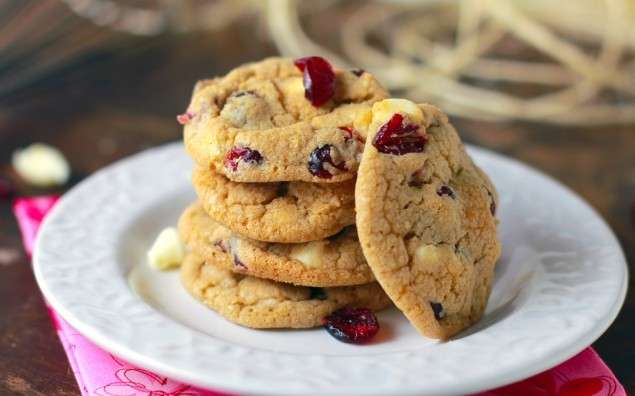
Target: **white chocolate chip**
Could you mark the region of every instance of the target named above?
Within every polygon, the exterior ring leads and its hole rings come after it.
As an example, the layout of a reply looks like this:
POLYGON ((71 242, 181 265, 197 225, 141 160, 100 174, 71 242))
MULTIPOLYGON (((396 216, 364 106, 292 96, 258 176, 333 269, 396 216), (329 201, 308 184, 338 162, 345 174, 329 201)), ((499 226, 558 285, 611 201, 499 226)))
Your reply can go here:
POLYGON ((290 257, 294 258, 309 267, 316 267, 320 265, 322 260, 322 255, 324 247, 326 243, 325 241, 314 241, 310 242, 303 246, 294 248, 290 253, 290 257))
POLYGON ((370 124, 372 120, 372 110, 368 109, 359 112, 356 116, 353 122, 353 126, 355 130, 359 132, 363 131, 365 138, 365 132, 370 124))
POLYGON ((389 120, 396 112, 409 118, 416 123, 423 123, 424 117, 422 110, 414 102, 404 99, 390 98, 392 99, 387 99, 374 103, 372 110, 373 117, 372 118, 372 122, 376 124, 383 124, 389 120))
POLYGON ((180 266, 185 256, 185 248, 179 237, 177 230, 173 226, 162 230, 157 237, 151 248, 147 253, 148 261, 150 266, 158 270, 166 270, 180 266))
POLYGON ((439 255, 437 249, 434 245, 421 245, 416 249, 415 254, 415 260, 419 262, 424 263, 432 261, 436 261, 439 259, 439 255))
POLYGON ((413 258, 415 265, 424 270, 430 272, 446 271, 451 274, 458 275, 466 269, 459 258, 454 253, 454 248, 449 245, 420 245, 415 251, 414 258, 413 258))
POLYGON ((61 152, 52 146, 40 143, 34 143, 26 148, 15 151, 12 158, 12 164, 19 176, 32 185, 43 187, 65 184, 68 180, 70 175, 70 168, 67 161, 61 152))
POLYGON ((211 154, 214 156, 220 156, 223 154, 219 146, 218 145, 215 145, 211 146, 211 154))
POLYGON ((220 157, 224 156, 224 152, 221 148, 222 146, 221 142, 218 137, 214 134, 210 134, 209 139, 209 147, 210 155, 214 157, 220 157))
POLYGON ((305 93, 304 83, 302 78, 293 78, 288 80, 288 83, 284 84, 284 87, 287 91, 290 96, 292 95, 296 97, 304 97, 305 93))
POLYGON ((285 92, 286 98, 293 100, 305 100, 305 90, 302 76, 297 77, 293 77, 287 78, 282 79, 275 84, 280 92, 285 92))
POLYGON ((417 248, 415 252, 414 259, 415 264, 429 271, 434 271, 442 266, 446 258, 443 251, 438 247, 434 245, 422 245, 417 248))

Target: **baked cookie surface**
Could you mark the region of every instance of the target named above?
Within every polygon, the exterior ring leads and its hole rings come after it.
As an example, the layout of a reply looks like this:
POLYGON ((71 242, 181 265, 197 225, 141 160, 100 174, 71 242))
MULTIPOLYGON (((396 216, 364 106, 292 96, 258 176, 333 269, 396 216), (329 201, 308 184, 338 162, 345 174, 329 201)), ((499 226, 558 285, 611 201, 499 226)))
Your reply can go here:
POLYGON ((323 317, 344 306, 363 307, 375 310, 383 309, 391 305, 390 301, 377 283, 356 286, 332 288, 311 288, 291 285, 234 273, 217 264, 214 258, 203 259, 191 252, 186 256, 181 269, 181 279, 184 286, 189 293, 225 318, 235 323, 252 328, 307 328, 320 326, 323 317))
POLYGON ((210 217, 235 232, 249 238, 262 241, 286 243, 296 243, 323 239, 337 233, 343 228, 355 223, 354 202, 354 181, 324 184, 300 182, 258 183, 236 183, 212 171, 196 168, 193 173, 192 180, 200 202, 210 217))
POLYGON ((429 105, 416 105, 411 102, 391 99, 375 105, 359 170, 356 188, 357 227, 364 254, 378 281, 395 304, 424 336, 446 339, 476 322, 484 311, 492 285, 494 266, 500 254, 500 244, 497 238, 495 212, 497 195, 494 187, 484 173, 475 166, 465 151, 459 137, 443 113, 429 105))
POLYGON ((187 151, 199 165, 213 170, 234 181, 247 182, 298 181, 321 182, 337 182, 353 178, 357 169, 364 142, 356 132, 356 125, 363 122, 374 102, 387 97, 387 93, 370 73, 334 69, 334 93, 331 99, 317 107, 306 98, 303 74, 290 58, 269 58, 260 62, 247 64, 235 69, 225 76, 197 83, 186 113, 178 118, 184 123, 184 140, 187 151))
POLYGON ((293 244, 267 243, 240 237, 225 227, 214 221, 208 216, 199 204, 194 204, 185 210, 180 219, 178 227, 181 238, 190 249, 203 258, 212 258, 218 266, 242 274, 298 285, 318 287, 328 287, 358 285, 373 282, 374 278, 363 255, 354 226, 348 227, 336 235, 327 239, 305 243, 293 244))

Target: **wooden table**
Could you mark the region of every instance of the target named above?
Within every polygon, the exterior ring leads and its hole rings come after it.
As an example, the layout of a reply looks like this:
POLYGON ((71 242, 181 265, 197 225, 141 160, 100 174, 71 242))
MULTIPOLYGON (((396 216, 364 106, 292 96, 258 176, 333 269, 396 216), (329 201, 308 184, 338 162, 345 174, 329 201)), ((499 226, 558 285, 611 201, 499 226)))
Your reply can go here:
MULTIPOLYGON (((239 29, 215 35, 195 34, 149 39, 125 51, 105 52, 83 61, 70 69, 55 73, 10 99, 0 100, 0 175, 14 177, 9 164, 12 151, 35 141, 51 143, 61 149, 70 160, 74 173, 71 185, 107 164, 148 147, 180 139, 181 130, 174 117, 186 107, 193 83, 200 78, 224 72, 238 64, 276 53, 270 44, 255 41, 250 29, 239 29)), ((588 200, 610 224, 617 234, 630 262, 635 264, 635 126, 610 126, 591 128, 558 127, 526 123, 487 123, 454 118, 454 122, 465 140, 522 160, 557 178, 588 200)), ((30 269, 29 260, 22 252, 17 228, 9 202, 0 202, 0 394, 49 395, 76 395, 78 389, 60 344, 57 339, 30 269)), ((593 345, 629 391, 635 391, 635 295, 631 291, 617 322, 593 345)), ((20 184, 20 195, 52 192, 31 189, 20 184)))

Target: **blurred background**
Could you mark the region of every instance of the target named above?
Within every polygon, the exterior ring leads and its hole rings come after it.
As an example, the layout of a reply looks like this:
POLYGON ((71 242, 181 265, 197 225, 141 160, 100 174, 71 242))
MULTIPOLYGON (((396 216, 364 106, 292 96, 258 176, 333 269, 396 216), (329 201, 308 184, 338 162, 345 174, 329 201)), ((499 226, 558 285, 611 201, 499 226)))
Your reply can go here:
MULTIPOLYGON (((635 3, 631 0, 582 0, 562 2, 543 0, 469 0, 457 1, 406 0, 360 1, 322 0, 0 0, 0 197, 63 192, 94 171, 118 159, 148 147, 179 139, 182 132, 174 117, 186 108, 194 82, 199 79, 221 74, 242 63, 280 54, 292 57, 321 54, 338 66, 363 68, 372 72, 394 93, 414 100, 431 102, 448 112, 464 140, 523 160, 557 178, 587 199, 608 221, 617 234, 630 262, 635 262, 635 3), (43 188, 28 184, 11 165, 15 150, 41 141, 59 149, 70 165, 71 179, 62 186, 43 188)), ((51 326, 22 250, 8 199, 0 203, 0 340, 12 349, 0 362, 0 390, 11 389, 10 378, 26 378, 28 387, 46 394, 76 394, 76 385, 51 326)), ((632 291, 617 322, 594 345, 627 389, 635 389, 635 299, 632 291)))

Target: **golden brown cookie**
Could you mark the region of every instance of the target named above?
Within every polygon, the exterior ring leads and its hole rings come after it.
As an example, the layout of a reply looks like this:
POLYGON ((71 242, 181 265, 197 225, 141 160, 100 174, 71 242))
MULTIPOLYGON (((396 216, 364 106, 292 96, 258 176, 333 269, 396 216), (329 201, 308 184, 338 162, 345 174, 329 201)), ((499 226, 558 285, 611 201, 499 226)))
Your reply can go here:
POLYGON ((302 73, 290 58, 269 58, 260 62, 247 64, 235 69, 223 77, 199 82, 196 86, 187 112, 179 117, 184 126, 184 140, 187 151, 201 167, 214 170, 233 181, 244 182, 301 181, 324 183, 344 181, 353 178, 357 170, 363 142, 355 127, 364 120, 374 102, 387 97, 387 93, 370 73, 334 69, 333 97, 316 107, 306 96, 302 73))
POLYGON ((357 180, 356 193, 357 227, 364 254, 377 279, 394 303, 423 335, 434 338, 446 339, 476 322, 484 312, 492 284, 494 267, 501 250, 496 233, 496 192, 488 178, 473 163, 466 153, 458 135, 445 116, 433 106, 398 100, 389 100, 375 104, 357 180))
POLYGON ((286 243, 297 243, 323 239, 340 231, 344 227, 355 222, 354 206, 354 181, 349 181, 340 183, 322 184, 301 182, 277 183, 234 183, 223 176, 197 167, 192 175, 193 183, 202 205, 210 216, 216 221, 235 232, 246 237, 262 241, 286 243))
POLYGON ((240 325, 253 328, 307 328, 320 326, 323 317, 344 306, 363 307, 378 311, 391 305, 390 301, 377 283, 355 286, 331 288, 310 288, 281 283, 235 273, 220 266, 214 257, 203 259, 191 252, 186 256, 181 269, 181 279, 184 286, 189 293, 225 318, 240 325))
POLYGON ((215 262, 223 268, 234 272, 303 286, 328 287, 357 285, 373 282, 374 278, 363 255, 354 226, 347 227, 335 236, 327 239, 305 243, 293 244, 267 243, 241 237, 211 219, 198 203, 186 208, 179 221, 179 233, 182 239, 189 248, 203 258, 216 257, 215 262))

